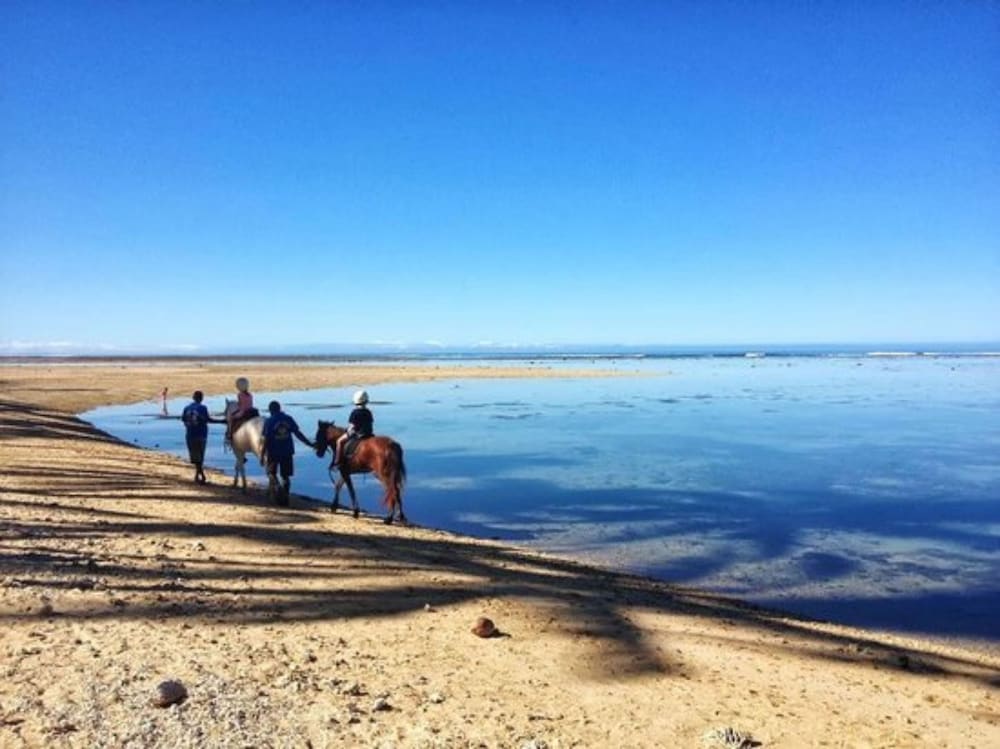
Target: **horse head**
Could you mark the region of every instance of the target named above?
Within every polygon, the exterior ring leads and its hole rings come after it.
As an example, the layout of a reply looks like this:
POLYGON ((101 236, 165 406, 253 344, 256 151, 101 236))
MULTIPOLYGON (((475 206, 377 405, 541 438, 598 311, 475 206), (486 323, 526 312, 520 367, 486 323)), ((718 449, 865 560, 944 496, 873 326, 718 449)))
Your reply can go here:
POLYGON ((321 458, 325 455, 329 442, 327 434, 329 426, 332 426, 332 422, 327 422, 319 419, 316 434, 313 440, 317 457, 321 458))
POLYGON ((323 457, 328 446, 334 445, 336 441, 346 430, 340 427, 336 426, 334 422, 330 422, 319 420, 315 437, 313 441, 316 446, 316 453, 318 457, 323 457))

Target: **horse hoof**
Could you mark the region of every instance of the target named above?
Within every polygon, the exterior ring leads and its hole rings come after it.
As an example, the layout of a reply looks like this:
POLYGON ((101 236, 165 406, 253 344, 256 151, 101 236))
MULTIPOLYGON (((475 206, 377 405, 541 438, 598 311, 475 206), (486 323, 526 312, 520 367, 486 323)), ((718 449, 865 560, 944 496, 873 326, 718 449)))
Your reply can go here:
POLYGON ((393 516, 391 514, 387 516, 383 519, 384 524, 389 525, 391 524, 393 520, 393 516))
POLYGON ((335 503, 330 506, 330 512, 332 513, 336 513, 339 508, 338 504, 335 503))
POLYGON ((353 516, 355 519, 359 518, 360 513, 359 509, 355 508, 353 511, 353 516))

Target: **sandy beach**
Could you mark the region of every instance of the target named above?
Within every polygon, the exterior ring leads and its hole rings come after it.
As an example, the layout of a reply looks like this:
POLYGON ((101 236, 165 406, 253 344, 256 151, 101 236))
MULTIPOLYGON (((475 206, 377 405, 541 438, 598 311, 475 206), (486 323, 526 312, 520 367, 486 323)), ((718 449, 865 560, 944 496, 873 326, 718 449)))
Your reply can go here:
POLYGON ((332 514, 300 500, 283 509, 268 503, 260 488, 245 496, 229 489, 230 477, 211 471, 208 486, 195 485, 184 460, 124 444, 73 416, 95 406, 153 400, 165 386, 176 397, 200 387, 209 397, 231 392, 235 375, 250 374, 255 389, 273 391, 463 377, 602 375, 534 366, 529 368, 169 361, 35 362, 0 367, 0 610, 4 635, 0 650, 0 747, 548 747, 1000 747, 1000 658, 995 649, 919 640, 809 621, 687 588, 611 573, 563 559, 428 529, 383 525, 378 518, 332 514), (181 681, 188 697, 165 708, 153 704, 159 683, 181 681), (471 632, 479 617, 491 618, 499 632, 485 639, 471 632))

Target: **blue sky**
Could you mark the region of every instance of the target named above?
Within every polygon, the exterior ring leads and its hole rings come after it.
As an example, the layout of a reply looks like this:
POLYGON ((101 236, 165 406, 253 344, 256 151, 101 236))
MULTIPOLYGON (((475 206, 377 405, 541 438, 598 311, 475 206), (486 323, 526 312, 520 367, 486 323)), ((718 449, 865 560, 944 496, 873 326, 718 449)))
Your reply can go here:
POLYGON ((560 343, 695 344, 757 342, 1000 341, 1000 4, 982 2, 676 3, 650 2, 490 2, 59 3, 11 1, 0 4, 0 351, 53 343, 150 349, 182 345, 211 349, 322 342, 560 343))

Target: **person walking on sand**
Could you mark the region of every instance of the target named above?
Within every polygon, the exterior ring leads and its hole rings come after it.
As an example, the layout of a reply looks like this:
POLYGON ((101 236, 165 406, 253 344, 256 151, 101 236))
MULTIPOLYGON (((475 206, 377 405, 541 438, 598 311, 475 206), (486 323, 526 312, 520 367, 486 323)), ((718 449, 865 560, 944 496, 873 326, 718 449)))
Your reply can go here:
POLYGON ((248 378, 240 376, 236 379, 235 384, 237 391, 237 408, 230 416, 227 421, 228 426, 226 436, 227 442, 230 441, 232 436, 241 424, 245 420, 258 416, 259 412, 254 406, 253 396, 249 389, 250 384, 248 378))
POLYGON ((168 416, 168 409, 167 404, 168 394, 169 388, 165 386, 162 390, 160 395, 161 401, 161 416, 168 416))
POLYGON ((334 465, 340 467, 344 458, 345 448, 349 440, 361 440, 373 435, 374 416, 367 406, 370 398, 364 389, 356 391, 352 399, 355 406, 349 417, 347 431, 337 439, 334 461, 334 465))
POLYGON ((279 401, 271 401, 268 406, 269 416, 264 423, 263 430, 265 460, 270 486, 276 486, 279 472, 282 484, 277 501, 284 506, 288 504, 292 477, 294 473, 294 448, 293 435, 312 449, 315 445, 302 433, 294 419, 282 411, 279 401))
POLYGON ((217 421, 211 418, 207 409, 203 404, 203 392, 197 389, 192 396, 192 402, 183 409, 181 419, 186 429, 186 441, 190 461, 195 467, 194 482, 202 484, 206 484, 206 478, 203 467, 205 452, 208 436, 208 424, 217 421))

